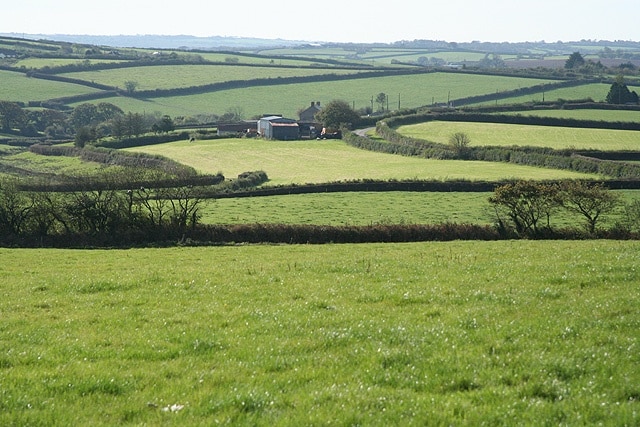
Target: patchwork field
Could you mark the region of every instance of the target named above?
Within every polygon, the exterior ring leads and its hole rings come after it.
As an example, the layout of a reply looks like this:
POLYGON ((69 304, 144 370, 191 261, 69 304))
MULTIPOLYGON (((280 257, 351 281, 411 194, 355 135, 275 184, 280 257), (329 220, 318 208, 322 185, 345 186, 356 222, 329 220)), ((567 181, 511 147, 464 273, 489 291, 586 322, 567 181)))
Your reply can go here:
MULTIPOLYGON (((454 223, 496 224, 496 213, 488 201, 492 193, 444 192, 357 192, 355 193, 330 193, 205 200, 202 205, 202 222, 210 224, 244 224, 267 223, 337 225, 406 224, 431 224, 454 223)), ((552 227, 576 227, 576 222, 584 219, 561 211, 553 214, 550 223, 552 227)), ((603 227, 610 226, 625 219, 624 211, 621 206, 614 213, 602 216, 603 227)), ((640 190, 616 190, 624 203, 629 203, 640 198, 640 190)))
POLYGON ((595 176, 567 171, 537 168, 504 163, 465 161, 443 161, 378 153, 353 148, 340 141, 307 141, 285 142, 233 138, 217 140, 191 142, 185 141, 134 148, 127 150, 163 155, 207 173, 222 172, 226 177, 233 178, 242 172, 264 170, 270 179, 269 185, 300 183, 314 183, 363 179, 426 179, 443 180, 450 179, 485 180, 496 180, 512 178, 537 179, 585 178, 595 176))
MULTIPOLYGON (((119 106, 126 111, 143 112, 159 112, 173 116, 203 113, 214 113, 221 114, 233 107, 241 107, 247 118, 264 114, 281 114, 287 117, 296 118, 299 109, 307 107, 311 101, 319 101, 325 103, 335 99, 343 99, 357 109, 372 107, 372 98, 382 91, 389 95, 389 108, 395 110, 398 106, 398 99, 402 108, 412 108, 446 102, 448 98, 454 99, 462 97, 512 89, 549 82, 549 80, 477 75, 458 75, 447 73, 430 73, 414 75, 365 78, 353 80, 305 83, 275 86, 260 86, 248 88, 226 90, 196 95, 164 97, 157 97, 141 100, 123 97, 107 98, 103 100, 119 106)), ((378 109, 379 105, 373 105, 373 109, 378 109)), ((171 79, 170 75, 161 79, 171 79)), ((123 85, 125 79, 118 85, 123 85)), ((178 85, 187 85, 183 82, 178 85)))
POLYGON ((216 424, 288 426, 301 425, 393 425, 458 424, 527 425, 538 424, 635 425, 639 422, 640 382, 638 339, 640 292, 640 245, 636 242, 602 241, 562 242, 513 241, 484 243, 471 242, 305 246, 244 246, 234 247, 65 251, 0 249, 2 336, 0 343, 0 424, 5 425, 207 425, 216 424))
MULTIPOLYGON (((634 131, 576 128, 486 123, 454 122, 443 122, 433 121, 419 124, 402 126, 398 128, 398 132, 407 136, 445 144, 453 133, 460 132, 466 133, 470 138, 472 146, 530 146, 547 147, 555 149, 573 148, 578 149, 592 149, 606 151, 636 150, 640 149, 640 132, 634 131)), ((627 117, 632 117, 630 113, 627 117)))

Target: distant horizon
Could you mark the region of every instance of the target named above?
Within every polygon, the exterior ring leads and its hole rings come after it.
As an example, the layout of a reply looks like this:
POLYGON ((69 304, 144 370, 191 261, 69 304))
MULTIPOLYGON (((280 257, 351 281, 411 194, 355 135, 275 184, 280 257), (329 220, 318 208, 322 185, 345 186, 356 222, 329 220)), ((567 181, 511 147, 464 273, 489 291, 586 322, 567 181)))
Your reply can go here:
POLYGON ((143 38, 147 37, 170 38, 215 39, 278 41, 298 43, 352 44, 391 44, 404 42, 425 41, 464 44, 480 43, 497 44, 526 44, 530 43, 549 44, 554 44, 561 43, 565 44, 580 43, 602 43, 606 42, 617 43, 640 43, 640 38, 636 40, 632 39, 593 39, 585 38, 581 39, 549 41, 543 40, 522 40, 506 41, 486 40, 476 39, 464 41, 454 41, 443 39, 419 38, 421 39, 405 39, 389 41, 376 41, 364 42, 342 41, 318 40, 272 38, 249 36, 209 35, 179 34, 165 34, 157 33, 135 34, 92 34, 58 33, 30 33, 8 32, 0 32, 0 36, 30 39, 37 37, 49 37, 82 38, 143 38))
POLYGON ((153 0, 114 0, 88 3, 78 0, 24 0, 3 5, 3 32, 21 34, 108 36, 160 35, 175 36, 246 38, 297 41, 364 44, 419 40, 443 40, 460 43, 479 41, 490 43, 512 43, 592 40, 631 41, 638 39, 637 17, 640 13, 640 3, 636 0, 610 0, 604 3, 599 0, 525 0, 516 2, 501 0, 450 0, 433 3, 418 3, 413 0, 398 0, 384 7, 376 6, 365 0, 326 0, 311 7, 303 6, 292 0, 282 0, 277 4, 267 5, 259 0, 241 0, 211 5, 200 0, 182 0, 179 4, 168 7, 153 0))

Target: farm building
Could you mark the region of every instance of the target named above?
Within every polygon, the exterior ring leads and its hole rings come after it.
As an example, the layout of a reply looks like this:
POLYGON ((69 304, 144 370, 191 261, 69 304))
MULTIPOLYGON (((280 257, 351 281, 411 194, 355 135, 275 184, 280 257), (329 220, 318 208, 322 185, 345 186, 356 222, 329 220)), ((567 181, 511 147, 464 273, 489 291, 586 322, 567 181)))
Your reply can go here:
POLYGON ((218 124, 217 131, 217 136, 235 136, 241 134, 255 134, 257 127, 257 121, 253 120, 254 121, 245 121, 240 123, 218 124))
POLYGON ((320 102, 314 102, 312 101, 310 106, 303 110, 299 112, 299 117, 301 122, 305 122, 310 123, 315 122, 315 115, 321 110, 321 106, 320 102))
POLYGON ((299 124, 294 120, 285 118, 278 116, 267 116, 269 117, 264 117, 258 120, 257 131, 259 135, 267 139, 286 140, 294 140, 299 139, 300 135, 299 124))

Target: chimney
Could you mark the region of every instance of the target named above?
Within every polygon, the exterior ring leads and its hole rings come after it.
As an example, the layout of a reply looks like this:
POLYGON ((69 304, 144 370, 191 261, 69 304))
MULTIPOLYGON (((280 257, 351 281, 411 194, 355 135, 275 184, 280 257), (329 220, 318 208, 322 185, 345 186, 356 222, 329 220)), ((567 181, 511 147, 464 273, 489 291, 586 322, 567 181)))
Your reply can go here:
POLYGON ((311 107, 315 106, 315 102, 313 100, 311 103, 311 107))
POLYGON ((320 108, 320 101, 317 101, 316 104, 317 107, 320 108))

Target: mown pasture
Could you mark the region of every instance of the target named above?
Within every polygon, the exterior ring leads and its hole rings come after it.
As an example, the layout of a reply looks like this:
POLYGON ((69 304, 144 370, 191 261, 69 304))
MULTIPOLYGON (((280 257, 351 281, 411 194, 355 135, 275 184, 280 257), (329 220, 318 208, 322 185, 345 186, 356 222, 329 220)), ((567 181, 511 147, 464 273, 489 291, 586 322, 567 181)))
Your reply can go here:
POLYGON ((407 49, 389 48, 372 48, 360 51, 356 48, 351 49, 335 47, 333 48, 326 47, 322 48, 270 49, 264 49, 259 52, 263 55, 274 55, 315 57, 325 59, 354 60, 359 60, 374 65, 383 65, 387 66, 392 65, 397 61, 402 62, 416 62, 420 57, 435 58, 448 62, 456 62, 479 61, 484 58, 485 54, 480 52, 460 51, 447 51, 428 49, 406 48, 407 49))
POLYGON ((106 167, 98 163, 84 161, 77 157, 53 156, 46 156, 40 155, 26 151, 10 153, 0 156, 0 166, 6 165, 20 169, 26 173, 31 172, 38 174, 47 174, 53 176, 57 175, 76 176, 85 176, 95 174, 102 170, 106 167))
POLYGON ((0 70, 0 100, 15 102, 42 101, 60 97, 98 92, 99 90, 82 85, 52 81, 27 77, 25 74, 11 71, 0 70))
POLYGON ((567 88, 555 89, 538 93, 505 98, 494 101, 490 101, 473 104, 477 106, 486 105, 508 105, 547 101, 571 100, 590 99, 596 102, 604 102, 611 85, 602 83, 594 83, 567 88))
POLYGON ((108 70, 75 72, 62 74, 62 76, 123 88, 126 81, 133 81, 139 84, 136 90, 146 90, 180 88, 239 80, 248 80, 261 78, 268 79, 274 79, 288 77, 321 75, 328 74, 342 75, 354 73, 358 70, 347 70, 319 68, 297 68, 218 65, 169 65, 120 68, 108 70))
POLYGON ((639 357, 640 247, 637 241, 526 241, 300 246, 296 245, 114 250, 40 250, 0 249, 2 333, 0 360, 0 423, 4 425, 271 425, 482 425, 636 425, 640 420, 640 384, 639 357))
POLYGON ((339 140, 287 142, 231 138, 233 139, 205 140, 193 142, 183 141, 133 148, 127 150, 162 155, 206 173, 222 173, 229 178, 234 178, 242 172, 264 170, 270 179, 269 185, 317 183, 366 179, 388 180, 393 179, 450 180, 457 179, 495 181, 514 178, 527 179, 564 179, 593 178, 597 176, 560 170, 547 169, 504 163, 427 159, 372 152, 351 147, 339 140))
POLYGON ((464 132, 470 137, 470 146, 530 146, 547 147, 555 149, 573 148, 578 149, 591 149, 605 151, 640 150, 640 132, 636 131, 578 128, 571 128, 548 126, 514 125, 510 124, 432 121, 418 124, 401 126, 396 130, 401 134, 412 137, 440 143, 447 144, 451 135, 457 132, 464 132))
POLYGON ((549 110, 530 110, 503 114, 509 114, 527 116, 546 117, 570 119, 595 121, 614 122, 640 122, 640 111, 636 110, 613 110, 591 109, 571 109, 549 110))
POLYGON ((77 58, 46 58, 29 57, 20 59, 15 62, 14 66, 19 68, 36 69, 47 67, 52 67, 71 65, 75 64, 80 65, 110 63, 122 63, 127 61, 116 58, 112 59, 91 59, 81 60, 77 58))
POLYGON ((439 103, 445 103, 450 99, 495 92, 497 90, 510 90, 549 82, 549 80, 492 76, 445 73, 429 73, 425 74, 366 78, 342 81, 332 81, 255 87, 225 90, 202 94, 184 96, 156 97, 142 100, 123 97, 106 98, 102 101, 113 103, 126 111, 139 112, 159 112, 173 116, 209 113, 224 114, 229 108, 240 107, 248 118, 265 114, 280 114, 295 119, 299 110, 308 106, 311 100, 326 103, 335 99, 343 99, 357 109, 371 107, 375 110, 381 107, 371 101, 380 93, 384 91, 389 97, 389 110, 397 109, 399 99, 401 108, 412 108, 439 103))
MULTIPOLYGON (((493 193, 487 192, 354 192, 352 193, 329 193, 240 198, 206 199, 201 206, 202 222, 209 224, 307 224, 341 226, 347 225, 404 224, 441 224, 445 223, 494 224, 498 221, 495 212, 488 200, 493 193)), ((584 221, 584 217, 559 210, 551 215, 550 222, 551 227, 580 228, 584 221)), ((622 204, 613 213, 602 216, 600 226, 606 228, 626 220, 622 204)), ((628 203, 640 199, 640 190, 615 190, 622 203, 628 203)))

